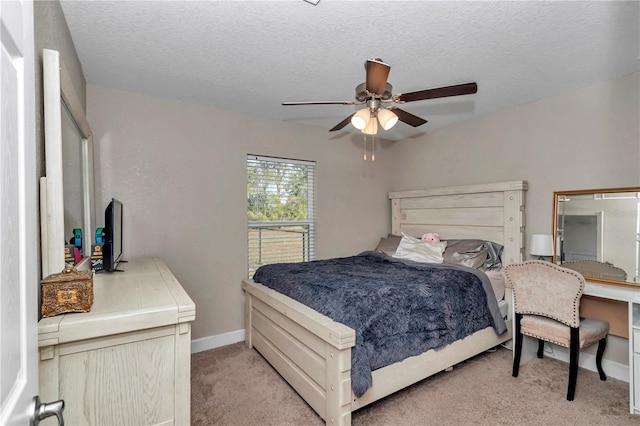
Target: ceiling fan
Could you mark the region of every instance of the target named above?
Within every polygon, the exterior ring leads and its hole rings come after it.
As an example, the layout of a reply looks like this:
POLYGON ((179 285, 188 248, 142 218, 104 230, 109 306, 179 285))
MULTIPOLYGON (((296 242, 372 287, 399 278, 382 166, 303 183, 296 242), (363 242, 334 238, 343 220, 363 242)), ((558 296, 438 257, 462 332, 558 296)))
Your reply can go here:
POLYGON ((359 84, 355 89, 356 94, 355 101, 328 101, 294 102, 283 102, 282 106, 307 105, 329 105, 333 104, 346 105, 367 105, 364 109, 358 110, 333 127, 330 131, 340 130, 350 122, 365 134, 373 135, 377 134, 378 121, 383 129, 388 130, 400 121, 415 127, 425 124, 428 121, 394 106, 384 107, 383 105, 391 102, 401 104, 409 102, 477 93, 477 84, 474 82, 423 90, 401 94, 392 95, 392 85, 387 82, 390 66, 379 58, 369 59, 365 62, 366 82, 359 84))

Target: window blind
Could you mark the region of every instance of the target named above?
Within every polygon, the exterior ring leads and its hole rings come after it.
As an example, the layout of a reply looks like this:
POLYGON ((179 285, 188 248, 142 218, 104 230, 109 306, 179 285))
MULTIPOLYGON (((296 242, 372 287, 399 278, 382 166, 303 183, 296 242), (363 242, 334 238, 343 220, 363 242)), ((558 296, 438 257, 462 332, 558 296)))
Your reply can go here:
POLYGON ((251 155, 247 155, 247 207, 248 229, 248 277, 252 277, 257 268, 265 264, 314 260, 315 230, 315 162, 251 155))

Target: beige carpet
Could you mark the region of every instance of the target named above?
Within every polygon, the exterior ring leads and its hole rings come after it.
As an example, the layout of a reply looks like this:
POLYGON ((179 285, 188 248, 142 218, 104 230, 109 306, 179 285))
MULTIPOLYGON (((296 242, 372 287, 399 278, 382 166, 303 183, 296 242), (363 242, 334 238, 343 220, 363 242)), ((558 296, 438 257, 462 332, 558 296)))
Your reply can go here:
MULTIPOLYGON (((566 363, 549 358, 533 360, 521 367, 518 379, 511 376, 511 350, 500 349, 495 352, 482 354, 455 367, 453 371, 440 373, 362 409, 352 414, 352 425, 640 425, 640 416, 628 415, 628 383, 612 379, 601 382, 596 373, 580 368, 574 402, 566 401, 568 367, 566 363)), ((325 423, 315 413, 255 350, 247 349, 242 342, 224 347, 194 354, 192 358, 192 425, 321 425, 325 423)))

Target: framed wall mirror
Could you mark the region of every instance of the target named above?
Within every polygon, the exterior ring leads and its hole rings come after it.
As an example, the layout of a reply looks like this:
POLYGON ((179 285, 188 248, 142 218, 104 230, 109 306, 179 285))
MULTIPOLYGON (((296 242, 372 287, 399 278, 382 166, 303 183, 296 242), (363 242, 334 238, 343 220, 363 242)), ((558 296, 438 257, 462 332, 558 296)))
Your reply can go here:
POLYGON ((554 234, 554 263, 579 271, 587 280, 605 283, 640 286, 640 186, 639 187, 615 188, 554 192, 553 230, 554 234))
POLYGON ((91 245, 95 243, 94 175, 92 135, 90 127, 79 99, 76 94, 58 51, 43 49, 43 55, 45 149, 46 177, 41 178, 40 186, 41 196, 41 226, 42 272, 43 277, 62 271, 65 266, 65 247, 71 248, 76 269, 90 269, 91 245))

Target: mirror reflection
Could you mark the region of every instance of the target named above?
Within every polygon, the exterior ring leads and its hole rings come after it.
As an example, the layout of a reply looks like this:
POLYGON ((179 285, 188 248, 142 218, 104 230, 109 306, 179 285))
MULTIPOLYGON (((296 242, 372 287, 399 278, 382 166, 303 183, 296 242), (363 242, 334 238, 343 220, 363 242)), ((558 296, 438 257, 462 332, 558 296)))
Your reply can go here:
POLYGON ((640 262, 640 187, 554 192, 554 214, 555 262, 564 266, 578 271, 589 280, 615 283, 640 284, 639 270, 640 262))
POLYGON ((82 240, 75 241, 75 234, 74 230, 82 230, 84 221, 83 214, 83 182, 82 172, 83 168, 82 159, 82 137, 77 126, 64 102, 61 102, 62 106, 62 139, 63 179, 64 221, 64 234, 65 244, 82 248, 82 240))

